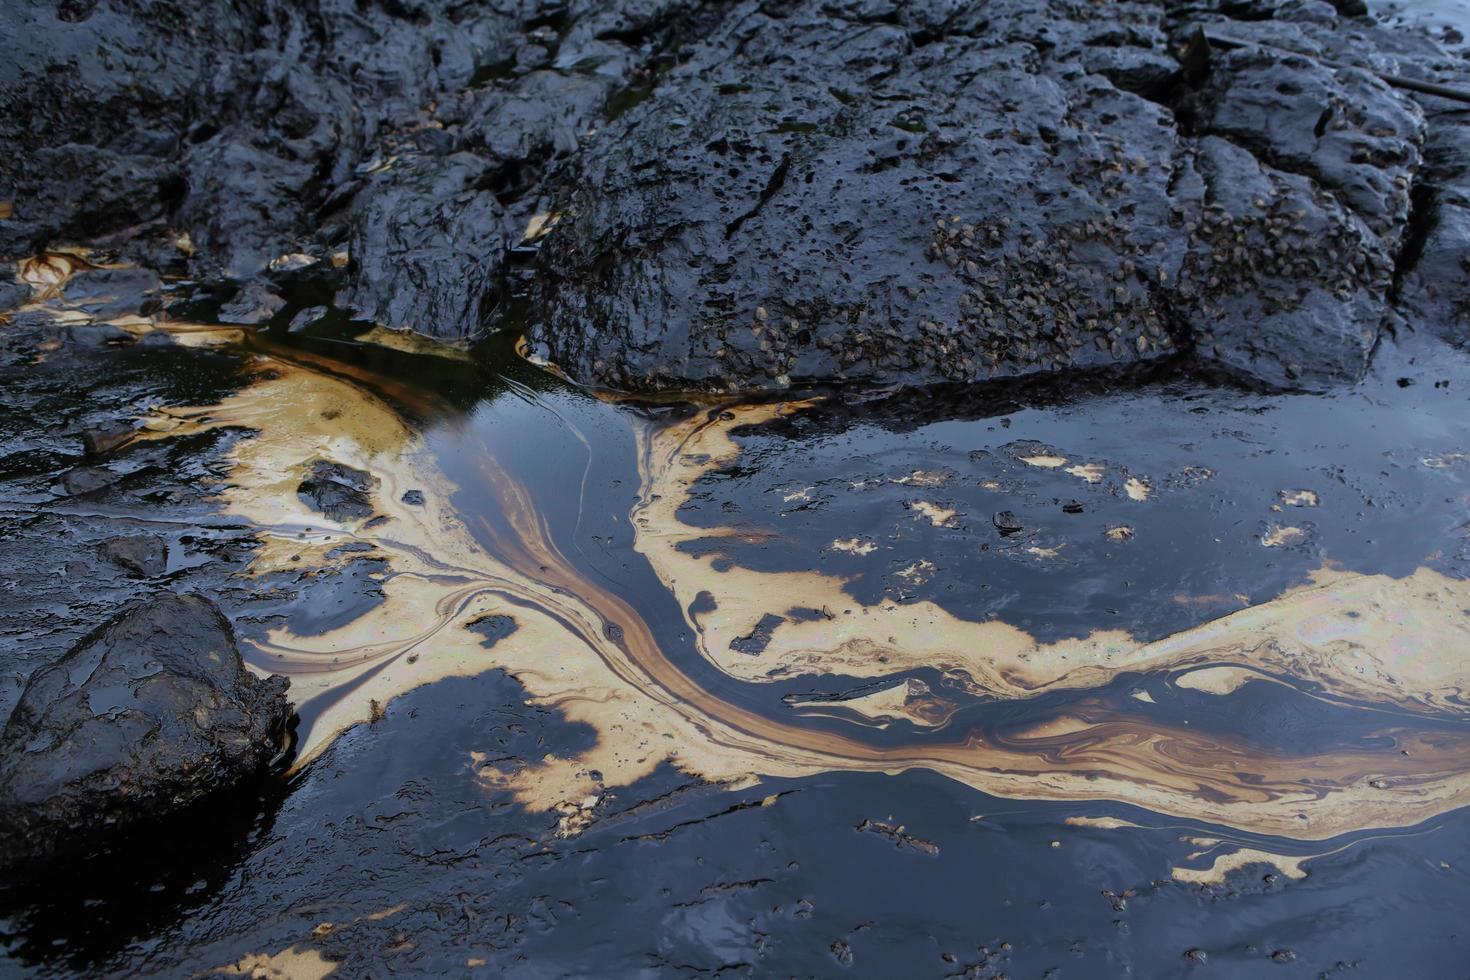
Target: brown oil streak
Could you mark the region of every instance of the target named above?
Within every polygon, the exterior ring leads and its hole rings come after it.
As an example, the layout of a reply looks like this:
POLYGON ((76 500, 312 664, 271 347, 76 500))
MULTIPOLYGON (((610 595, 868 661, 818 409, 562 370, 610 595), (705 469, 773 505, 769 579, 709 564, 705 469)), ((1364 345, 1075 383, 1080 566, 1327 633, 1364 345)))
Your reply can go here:
MULTIPOLYGON (((904 746, 883 746, 746 709, 703 688, 672 661, 634 605, 582 573, 556 547, 531 491, 485 453, 479 472, 500 505, 503 527, 486 520, 477 539, 451 505, 454 488, 437 469, 420 437, 352 372, 276 359, 247 388, 218 406, 172 412, 180 431, 220 425, 249 426, 257 435, 239 444, 225 497, 230 510, 257 525, 265 542, 255 571, 280 570, 303 541, 321 540, 315 558, 344 541, 368 542, 393 568, 380 607, 323 636, 299 637, 280 629, 261 645, 259 667, 291 674, 312 718, 299 764, 306 764, 337 732, 371 717, 371 706, 432 680, 500 666, 520 679, 534 699, 598 730, 597 744, 577 759, 539 759, 510 781, 525 803, 552 811, 586 795, 577 772, 597 767, 609 785, 627 785, 665 761, 717 783, 848 770, 894 773, 922 767, 998 796, 1056 800, 1111 800, 1258 833, 1317 840, 1367 828, 1412 825, 1470 803, 1470 732, 1385 728, 1391 749, 1344 749, 1308 756, 1272 753, 1249 741, 1168 725, 1092 701, 1005 738, 948 728, 904 746), (378 496, 387 524, 337 523, 307 510, 294 491, 300 472, 320 453, 379 476, 388 491, 378 496), (487 652, 464 626, 490 611, 515 617, 518 631, 487 652), (416 509, 395 503, 406 485, 421 488, 428 501, 416 509)), ((1345 696, 1441 711, 1456 703, 1464 678, 1442 660, 1396 681, 1348 670, 1334 656, 1284 648, 1289 637, 1271 632, 1306 604, 1307 628, 1332 631, 1309 617, 1342 604, 1338 590, 1393 589, 1394 580, 1324 574, 1317 586, 1156 643, 1143 645, 1120 633, 1101 634, 1073 647, 1048 647, 1003 625, 936 619, 934 639, 908 650, 915 663, 963 672, 994 697, 1027 697, 1055 687, 1089 688, 1127 669, 1183 670, 1224 663, 1328 686, 1345 696)), ((683 532, 673 517, 692 476, 730 459, 729 428, 798 408, 787 404, 725 413, 641 434, 642 497, 631 515, 643 554, 686 610, 694 590, 714 586, 723 599, 755 573, 719 575, 671 557, 683 532)), ((793 582, 774 575, 763 587, 822 609, 823 601, 846 601, 840 580, 812 574, 793 582)), ((793 670, 833 663, 848 670, 865 648, 823 649, 807 645, 793 670)), ((1406 588, 1457 601, 1466 587, 1423 569, 1406 588)), ((893 616, 878 608, 869 617, 885 631, 894 630, 893 616)))

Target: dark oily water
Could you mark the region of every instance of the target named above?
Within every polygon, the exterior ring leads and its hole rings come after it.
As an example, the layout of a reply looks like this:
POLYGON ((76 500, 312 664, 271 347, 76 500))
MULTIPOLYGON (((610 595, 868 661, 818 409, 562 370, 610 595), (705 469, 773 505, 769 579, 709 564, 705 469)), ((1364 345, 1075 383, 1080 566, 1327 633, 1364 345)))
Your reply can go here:
POLYGON ((469 355, 331 323, 303 338, 128 323, 137 344, 83 349, 39 311, 22 311, 6 329, 6 637, 44 663, 142 585, 86 556, 106 535, 148 533, 165 542, 166 563, 148 582, 210 593, 232 617, 252 666, 289 675, 302 720, 291 774, 113 845, 79 870, 7 884, 3 928, 10 972, 355 976, 382 972, 589 975, 736 973, 1007 976, 1214 973, 1445 975, 1460 968, 1470 849, 1470 726, 1465 722, 1470 368, 1463 353, 1418 336, 1384 343, 1366 383, 1330 394, 1275 396, 1193 380, 1105 376, 967 390, 798 392, 779 402, 633 405, 595 398, 516 358, 505 335, 469 355), (67 435, 101 416, 131 420, 132 439, 100 466, 78 459, 67 435))

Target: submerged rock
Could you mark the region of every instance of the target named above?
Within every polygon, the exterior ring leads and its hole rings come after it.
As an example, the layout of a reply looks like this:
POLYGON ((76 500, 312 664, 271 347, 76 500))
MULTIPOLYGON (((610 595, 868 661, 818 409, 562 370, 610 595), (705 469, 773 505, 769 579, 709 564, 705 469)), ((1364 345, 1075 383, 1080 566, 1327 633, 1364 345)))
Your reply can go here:
POLYGON ((72 469, 63 475, 62 484, 66 494, 73 496, 91 492, 110 485, 121 479, 121 475, 107 468, 84 466, 72 469))
POLYGON ((0 737, 0 818, 8 830, 0 839, 0 866, 86 847, 104 833, 161 816, 256 774, 284 749, 290 708, 284 696, 289 681, 280 677, 261 679, 244 669, 229 622, 213 604, 200 596, 166 596, 134 604, 79 642, 62 660, 33 674, 0 737))

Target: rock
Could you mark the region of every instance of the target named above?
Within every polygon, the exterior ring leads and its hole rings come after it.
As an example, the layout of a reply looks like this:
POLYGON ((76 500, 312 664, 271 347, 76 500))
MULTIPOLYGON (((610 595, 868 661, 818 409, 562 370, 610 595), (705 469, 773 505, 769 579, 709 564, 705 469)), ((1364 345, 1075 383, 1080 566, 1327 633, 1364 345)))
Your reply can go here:
POLYGON ((140 313, 161 286, 161 280, 155 272, 145 269, 122 268, 118 269, 91 269, 80 272, 69 278, 62 289, 68 304, 100 319, 140 313))
POLYGON ((1024 525, 1014 513, 1009 511, 1001 511, 993 514, 992 523, 1002 536, 1008 536, 1024 530, 1024 525))
MULTIPOLYGON (((281 0, 264 0, 251 6, 122 0, 57 9, 52 0, 17 0, 8 20, 8 59, 0 69, 0 141, 10 150, 0 162, 0 190, 15 212, 0 222, 0 256, 22 257, 53 240, 108 240, 128 257, 162 262, 198 281, 281 282, 281 256, 348 252, 355 261, 343 295, 357 308, 388 326, 409 326, 442 338, 461 339, 483 328, 485 315, 499 302, 503 234, 518 235, 536 206, 547 170, 602 121, 614 96, 693 23, 719 15, 697 0, 463 5, 455 0, 363 4, 348 11, 319 11, 281 0)), ((226 322, 260 323, 276 309, 255 304, 227 312, 226 322)))
POLYGON ((1411 269, 1400 282, 1400 296, 1403 303, 1417 314, 1414 319, 1461 345, 1470 344, 1470 206, 1445 202, 1426 205, 1420 218, 1423 228, 1421 236, 1412 243, 1414 259, 1411 269))
POLYGON ((143 536, 117 536, 104 541, 99 550, 102 556, 120 566, 136 577, 147 578, 162 574, 167 568, 168 548, 167 543, 156 535, 143 536))
POLYGON ((376 175, 354 204, 349 249, 353 264, 352 284, 337 296, 337 304, 388 328, 410 328, 434 337, 474 337, 483 331, 494 303, 499 299, 498 281, 506 245, 501 226, 503 213, 494 195, 480 188, 490 172, 490 163, 466 152, 444 158, 403 161, 376 175))
POLYGON ((327 315, 329 309, 324 306, 314 306, 299 311, 292 318, 288 327, 288 333, 294 334, 304 332, 307 328, 327 315))
POLYGON ((97 348, 109 346, 123 346, 133 344, 136 339, 132 334, 117 325, 109 323, 78 323, 65 325, 59 335, 68 346, 80 348, 97 348))
MULTIPOLYGON (((1221 16, 1176 4, 1124 3, 1105 8, 998 0, 978 10, 938 15, 939 5, 909 4, 875 20, 861 3, 739 4, 716 30, 689 47, 650 97, 605 128, 578 154, 559 222, 544 241, 528 339, 536 350, 581 381, 623 389, 780 387, 798 380, 965 381, 1149 361, 1184 349, 1229 372, 1285 388, 1351 382, 1361 377, 1390 306, 1396 255, 1405 232, 1427 124, 1414 100, 1362 70, 1257 49, 1216 53, 1194 92, 1169 54, 1165 28, 1183 37, 1197 18, 1221 16)), ((1264 42, 1297 44, 1335 59, 1367 56, 1382 37, 1356 43, 1344 35, 1331 5, 1273 7, 1255 25, 1264 42)))
POLYGON ((61 661, 32 675, 0 738, 0 816, 8 830, 0 839, 0 866, 94 845, 101 835, 162 816, 259 773, 284 748, 290 708, 284 696, 288 682, 279 676, 261 680, 244 669, 229 621, 203 597, 167 595, 133 604, 77 644, 61 661))
POLYGON ((25 304, 30 298, 31 290, 25 283, 0 279, 0 314, 25 304))
MULTIPOLYGON (((208 258, 198 263, 214 275, 233 280, 249 280, 265 272, 273 258, 296 249, 297 230, 306 224, 305 206, 315 174, 310 158, 300 159, 251 144, 247 132, 229 131, 191 148, 186 166, 188 191, 180 207, 179 221, 188 228, 197 254, 208 258)), ((280 303, 273 297, 244 309, 224 323, 260 323, 279 309, 280 303)))
POLYGON ((75 468, 63 475, 62 480, 63 487, 66 493, 73 496, 91 492, 116 482, 122 477, 118 474, 105 468, 84 466, 75 468))
POLYGON ((103 455, 128 442, 134 437, 135 430, 132 425, 122 422, 110 422, 84 430, 81 435, 84 450, 88 456, 103 455))
MULTIPOLYGON (((1410 222, 1398 255, 1396 288, 1400 311, 1412 325, 1437 333, 1462 346, 1470 343, 1470 126, 1464 126, 1465 108, 1438 101, 1429 115, 1429 128, 1424 147, 1424 165, 1416 176, 1410 222)), ((1463 74, 1470 83, 1470 70, 1463 74)))
POLYGON ((1197 350, 1221 368, 1280 387, 1323 387, 1363 376, 1385 315, 1393 270, 1392 258, 1382 241, 1308 178, 1267 168, 1242 147, 1213 136, 1198 141, 1190 160, 1198 177, 1183 170, 1179 185, 1200 187, 1204 201, 1183 251, 1175 309, 1187 317, 1197 350))
POLYGON ((779 18, 748 3, 664 80, 652 97, 620 118, 583 151, 566 215, 541 246, 543 286, 529 337, 546 345, 554 361, 584 381, 624 388, 781 386, 788 379, 966 381, 1064 368, 1133 363, 1174 353, 1172 323, 1156 288, 1158 270, 1177 260, 1157 246, 1173 238, 1168 189, 1174 147, 1165 110, 1094 75, 1065 80, 1020 35, 1048 27, 1029 23, 1025 5, 1000 5, 1001 18, 976 41, 964 24, 918 48, 909 35, 928 28, 913 11, 851 37, 838 26, 860 12, 806 4, 779 18), (792 48, 811 53, 795 64, 782 53, 792 48))
POLYGON ((226 324, 258 325, 271 319, 285 305, 285 301, 262 284, 250 283, 240 290, 235 297, 221 307, 219 313, 219 321, 226 324))
MULTIPOLYGON (((478 336, 500 312, 530 308, 530 346, 581 381, 623 389, 777 389, 802 380, 916 384, 984 380, 1193 359, 1272 386, 1313 387, 1356 380, 1387 321, 1464 334, 1461 289, 1442 277, 1470 257, 1453 209, 1464 207, 1470 120, 1459 108, 1387 87, 1372 69, 1467 86, 1464 63, 1426 35, 1377 24, 1356 0, 1121 0, 1115 3, 808 0, 786 4, 668 0, 472 6, 441 0, 361 5, 340 18, 277 0, 250 8, 121 0, 58 10, 44 0, 16 0, 11 58, 0 70, 0 194, 14 212, 0 224, 0 259, 106 236, 108 252, 216 287, 244 287, 219 315, 225 323, 262 324, 283 309, 282 295, 331 296, 357 316, 451 341, 478 336), (1176 54, 1201 27, 1245 42, 1240 49, 1176 54)), ((133 309, 136 289, 126 295, 97 294, 101 309, 133 309)))
POLYGON ((1207 84, 1191 104, 1196 126, 1245 148, 1276 169, 1309 177, 1367 224, 1391 249, 1407 223, 1410 181, 1419 168, 1426 127, 1421 107, 1367 71, 1354 68, 1334 68, 1308 58, 1248 47, 1214 55, 1207 84))
POLYGON ((370 474, 332 461, 316 460, 312 465, 309 476, 298 485, 297 492, 304 500, 333 520, 345 522, 370 517, 374 511, 369 492, 378 483, 370 474))
POLYGON ((411 489, 404 492, 401 497, 401 501, 406 504, 413 506, 423 506, 425 503, 425 497, 422 491, 415 489, 411 489))

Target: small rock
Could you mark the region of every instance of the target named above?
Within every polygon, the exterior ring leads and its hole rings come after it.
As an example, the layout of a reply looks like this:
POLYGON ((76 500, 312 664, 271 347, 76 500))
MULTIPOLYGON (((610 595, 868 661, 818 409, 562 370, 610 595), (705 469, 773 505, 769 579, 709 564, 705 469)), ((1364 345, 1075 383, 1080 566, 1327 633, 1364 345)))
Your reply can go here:
POLYGON ((81 435, 84 449, 87 455, 94 456, 105 454, 129 441, 133 436, 135 431, 131 425, 119 422, 111 422, 83 431, 81 435))
POLYGON ((1024 526, 1017 516, 1011 511, 1002 511, 994 514, 992 520, 993 524, 1003 536, 1007 536, 1022 531, 1024 526))
POLYGON ((359 520, 372 516, 373 510, 369 494, 376 481, 366 472, 327 460, 316 460, 313 464, 309 476, 298 485, 297 492, 305 500, 330 518, 338 521, 359 520))
POLYGON ((158 536, 118 536, 109 539, 102 544, 99 550, 103 557, 119 565, 137 577, 152 577, 163 573, 166 569, 168 553, 167 543, 158 536))
POLYGON ((258 283, 249 283, 232 300, 222 306, 219 312, 219 321, 226 324, 255 325, 268 321, 284 306, 284 300, 264 286, 258 283))
POLYGON ((62 484, 67 494, 73 496, 91 492, 102 488, 120 480, 120 475, 106 468, 85 466, 76 468, 66 473, 62 478, 62 484))
POLYGON ((107 346, 119 346, 133 343, 136 338, 126 330, 112 323, 78 323, 66 325, 60 334, 68 346, 88 348, 97 348, 107 346))
POLYGON ((288 333, 294 334, 303 332, 310 326, 327 315, 328 308, 324 306, 313 306, 299 311, 292 318, 288 327, 288 333))
POLYGON ((135 268, 118 269, 89 269, 74 275, 65 283, 64 294, 69 303, 95 317, 102 319, 140 313, 151 296, 161 288, 160 276, 150 270, 135 268))
POLYGON ((423 506, 425 503, 425 497, 421 490, 411 489, 404 492, 401 498, 402 503, 414 506, 423 506))

